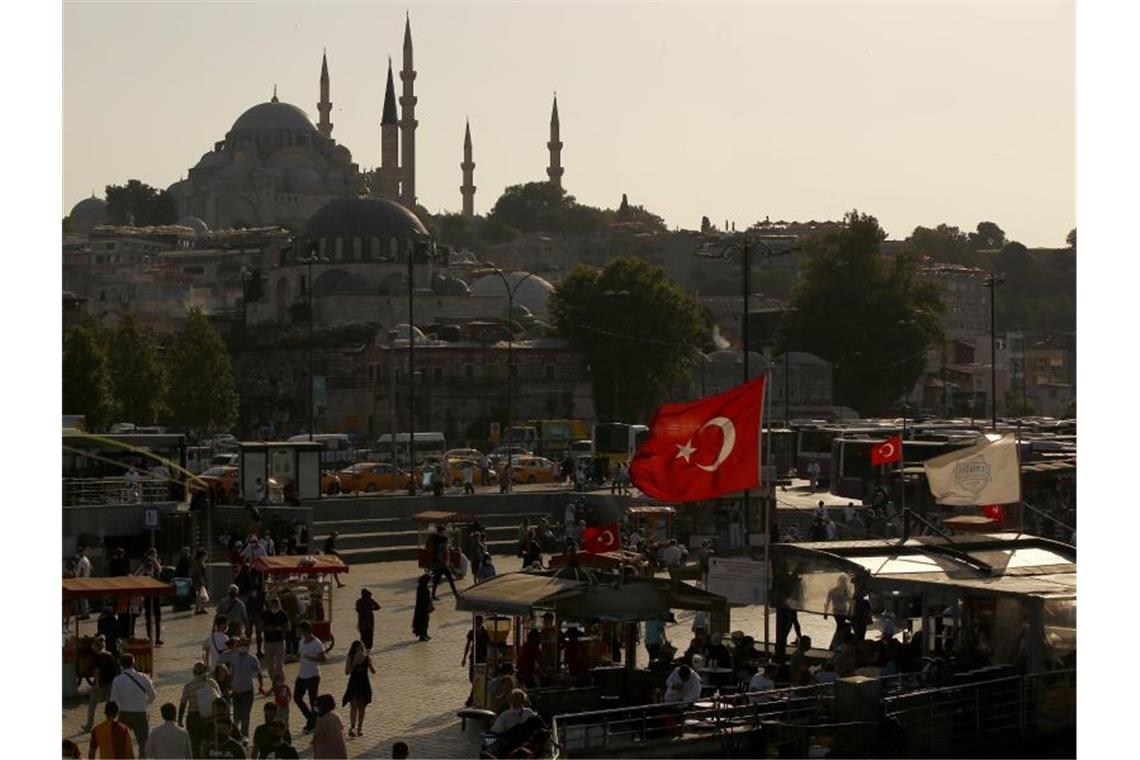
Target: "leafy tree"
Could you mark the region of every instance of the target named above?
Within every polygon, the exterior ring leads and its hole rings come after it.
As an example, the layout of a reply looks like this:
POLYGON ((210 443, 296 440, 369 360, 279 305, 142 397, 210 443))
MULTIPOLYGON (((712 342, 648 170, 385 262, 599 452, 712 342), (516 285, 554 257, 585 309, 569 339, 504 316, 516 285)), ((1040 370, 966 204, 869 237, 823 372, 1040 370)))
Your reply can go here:
POLYGON ((152 424, 162 415, 166 389, 166 379, 165 370, 159 359, 157 343, 151 331, 141 326, 132 314, 127 313, 109 339, 108 351, 111 384, 119 411, 125 420, 141 424, 152 424))
POLYGON ((488 217, 480 227, 480 237, 488 243, 493 244, 508 242, 516 238, 520 235, 520 231, 514 227, 498 219, 488 217))
POLYGON ((108 216, 113 224, 119 225, 132 224, 138 226, 150 226, 176 223, 178 217, 177 204, 171 195, 165 190, 159 190, 135 179, 131 179, 124 185, 108 185, 105 189, 108 216))
POLYGON ((906 242, 906 247, 920 257, 928 257, 938 262, 960 264, 973 267, 976 263, 976 256, 971 247, 970 238, 957 227, 944 224, 940 224, 933 229, 920 226, 916 227, 906 242))
POLYGON ((496 202, 488 216, 489 220, 510 226, 525 233, 542 231, 557 232, 562 230, 566 222, 566 215, 575 204, 575 199, 560 188, 549 182, 531 182, 507 187, 496 202))
POLYGON ((914 255, 906 252, 886 260, 879 251, 886 234, 873 216, 853 211, 846 215, 844 228, 801 242, 801 276, 793 288, 778 351, 791 350, 812 352, 835 365, 834 395, 837 404, 849 406, 866 415, 882 414, 923 374, 926 348, 941 337, 939 315, 944 308, 936 285, 917 276, 914 255))
POLYGON ((711 222, 707 216, 702 216, 700 230, 702 234, 707 234, 715 230, 715 226, 711 222))
POLYGON ((625 222, 631 220, 631 212, 627 196, 624 192, 616 215, 618 221, 625 222))
POLYGON ((231 358, 221 337, 199 309, 191 309, 183 330, 175 339, 169 352, 168 369, 170 384, 168 399, 172 423, 200 433, 212 428, 229 429, 237 419, 238 401, 231 358))
POLYGON ((556 330, 583 354, 593 373, 595 403, 601 418, 626 421, 646 419, 659 402, 661 389, 687 378, 694 367, 699 349, 709 341, 713 322, 706 310, 665 274, 664 270, 635 257, 622 256, 612 259, 602 271, 580 265, 567 276, 551 296, 549 308, 556 330))
POLYGON ((978 223, 975 233, 969 233, 969 239, 971 247, 976 250, 999 249, 1007 243, 1004 231, 993 222, 984 221, 978 223))
POLYGON ((85 320, 70 327, 64 335, 63 346, 62 377, 63 414, 85 414, 88 430, 102 430, 110 425, 115 413, 105 342, 101 326, 92 320, 85 320))
POLYGON ((484 249, 485 245, 479 238, 470 220, 458 213, 448 213, 436 217, 436 225, 438 229, 440 242, 458 248, 465 248, 472 251, 480 252, 484 249))
POLYGON ((1077 229, 1073 228, 1066 237, 1065 241, 1067 245, 1071 250, 1075 252, 1077 247, 1077 229))

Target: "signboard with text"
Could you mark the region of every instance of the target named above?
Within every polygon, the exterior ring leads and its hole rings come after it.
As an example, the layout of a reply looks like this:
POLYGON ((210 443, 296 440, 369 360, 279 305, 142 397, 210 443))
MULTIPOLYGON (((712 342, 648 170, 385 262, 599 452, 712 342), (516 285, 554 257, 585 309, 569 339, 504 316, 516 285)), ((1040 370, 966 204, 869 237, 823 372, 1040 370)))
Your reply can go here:
POLYGON ((767 584, 764 562, 747 559, 731 559, 712 557, 709 561, 709 567, 707 579, 707 590, 725 597, 732 605, 760 605, 765 603, 767 584))
POLYGON ((159 508, 151 507, 144 508, 144 529, 150 531, 156 531, 160 530, 161 520, 161 512, 159 508))

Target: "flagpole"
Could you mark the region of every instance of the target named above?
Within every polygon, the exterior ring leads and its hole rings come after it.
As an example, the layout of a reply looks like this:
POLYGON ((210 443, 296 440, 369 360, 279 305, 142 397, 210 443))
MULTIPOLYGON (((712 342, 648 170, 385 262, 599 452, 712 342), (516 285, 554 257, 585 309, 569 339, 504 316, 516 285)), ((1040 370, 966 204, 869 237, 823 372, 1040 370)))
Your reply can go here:
MULTIPOLYGON (((771 563, 769 557, 771 516, 768 510, 775 507, 775 495, 773 478, 769 476, 767 484, 768 498, 764 502, 762 513, 763 525, 764 568, 765 580, 764 609, 763 625, 764 631, 764 652, 768 655, 769 637, 769 615, 770 611, 769 596, 771 563)), ((767 413, 761 415, 761 435, 763 431, 766 422, 769 429, 766 439, 767 459, 769 468, 774 471, 771 449, 771 388, 768 382, 771 376, 771 362, 769 362, 767 376, 765 380, 764 398, 767 408, 767 413)), ((763 474, 763 468, 759 471, 763 474)))
MULTIPOLYGON (((904 402, 903 413, 903 430, 900 438, 899 455, 901 490, 901 510, 903 526, 903 543, 905 544, 909 537, 909 523, 907 515, 906 500, 906 488, 905 465, 904 446, 906 430, 907 412, 908 403, 904 402)), ((906 397, 909 398, 909 391, 906 397)))

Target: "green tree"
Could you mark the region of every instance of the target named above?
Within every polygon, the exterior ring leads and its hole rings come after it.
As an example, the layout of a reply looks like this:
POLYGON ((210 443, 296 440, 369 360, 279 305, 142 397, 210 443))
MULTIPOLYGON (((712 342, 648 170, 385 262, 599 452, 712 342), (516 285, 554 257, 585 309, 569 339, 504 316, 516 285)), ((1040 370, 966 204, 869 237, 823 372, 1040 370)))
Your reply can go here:
POLYGON ((105 189, 108 216, 113 224, 119 225, 132 224, 138 226, 173 224, 178 220, 177 203, 167 191, 154 188, 136 179, 131 179, 124 185, 108 185, 105 189))
POLYGON ((1075 253, 1077 246, 1077 229, 1073 228, 1067 235, 1065 241, 1068 247, 1075 253))
POLYGON ((906 242, 906 247, 920 257, 928 257, 937 262, 954 263, 970 266, 976 265, 976 256, 971 247, 970 238, 957 227, 940 223, 936 228, 916 227, 906 242))
POLYGON ((625 421, 644 420, 660 401, 661 389, 687 378, 695 364, 699 350, 711 340, 712 319, 705 309, 667 276, 664 270, 637 257, 615 257, 601 270, 578 265, 560 284, 551 297, 549 308, 557 332, 582 353, 592 370, 595 402, 600 418, 625 421))
POLYGON ((925 349, 942 335, 938 316, 944 309, 936 284, 917 278, 914 255, 906 252, 887 260, 880 254, 880 244, 887 236, 874 217, 853 211, 846 215, 844 228, 801 242, 801 275, 792 292, 779 349, 812 352, 835 365, 834 394, 836 404, 850 406, 866 416, 882 413, 921 377, 925 364, 925 349))
POLYGON ((112 390, 120 413, 125 420, 141 424, 154 424, 162 414, 166 392, 166 374, 159 358, 158 347, 153 333, 140 325, 133 315, 127 313, 109 338, 108 355, 112 390))
POLYGON ((485 246, 476 233, 473 223, 461 214, 455 213, 447 213, 435 218, 440 242, 458 249, 464 248, 476 252, 481 252, 485 246))
POLYGON ((566 223, 566 215, 575 204, 575 199, 560 188, 549 182, 531 182, 507 187, 494 205, 488 216, 489 220, 512 227, 525 233, 542 231, 551 232, 561 232, 566 223))
POLYGON ((1004 231, 997 224, 987 221, 979 222, 974 233, 970 233, 968 237, 972 248, 978 250, 1000 249, 1007 243, 1004 231))
POLYGON ((236 422, 238 410, 238 397, 235 388, 232 362, 222 338, 199 309, 191 309, 186 324, 171 346, 167 366, 170 379, 168 401, 172 423, 200 433, 212 429, 228 429, 236 422))
POLYGON ((115 406, 111 386, 105 338, 100 325, 92 320, 84 320, 68 329, 64 336, 62 364, 62 408, 64 414, 85 414, 88 430, 104 430, 111 424, 115 413, 115 406))

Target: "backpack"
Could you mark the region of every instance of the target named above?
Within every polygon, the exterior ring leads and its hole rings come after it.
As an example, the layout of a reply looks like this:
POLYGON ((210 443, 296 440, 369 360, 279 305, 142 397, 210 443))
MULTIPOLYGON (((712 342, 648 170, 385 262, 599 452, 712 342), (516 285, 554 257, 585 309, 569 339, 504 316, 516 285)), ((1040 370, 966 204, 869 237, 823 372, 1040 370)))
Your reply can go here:
POLYGON ((220 690, 212 679, 207 679, 200 688, 196 690, 195 697, 198 710, 200 716, 212 716, 214 701, 223 696, 220 690))

